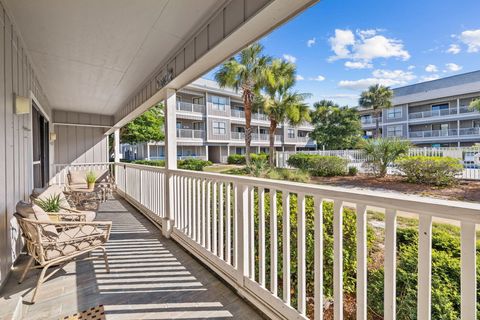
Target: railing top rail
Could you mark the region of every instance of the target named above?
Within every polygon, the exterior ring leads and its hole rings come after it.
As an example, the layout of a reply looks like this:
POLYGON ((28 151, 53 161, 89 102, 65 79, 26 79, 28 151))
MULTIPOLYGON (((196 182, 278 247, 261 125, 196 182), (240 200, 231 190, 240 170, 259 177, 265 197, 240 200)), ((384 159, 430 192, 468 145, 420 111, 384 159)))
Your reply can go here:
POLYGON ((74 163, 64 164, 54 163, 53 166, 86 166, 103 165, 113 165, 116 163, 112 162, 98 162, 94 163, 74 163))
POLYGON ((142 169, 152 171, 157 171, 165 173, 167 170, 163 167, 154 166, 148 165, 137 164, 122 162, 116 162, 115 165, 138 169, 142 169))
POLYGON ((428 215, 460 221, 466 221, 476 223, 480 223, 480 204, 431 198, 370 190, 354 189, 331 186, 315 185, 258 178, 237 176, 177 169, 172 170, 151 166, 123 163, 116 164, 128 167, 181 175, 187 177, 209 179, 225 182, 232 182, 247 185, 253 187, 271 188, 277 190, 284 190, 293 193, 297 193, 309 195, 317 195, 327 199, 334 199, 343 201, 347 203, 362 204, 374 207, 389 208, 421 215, 428 215))

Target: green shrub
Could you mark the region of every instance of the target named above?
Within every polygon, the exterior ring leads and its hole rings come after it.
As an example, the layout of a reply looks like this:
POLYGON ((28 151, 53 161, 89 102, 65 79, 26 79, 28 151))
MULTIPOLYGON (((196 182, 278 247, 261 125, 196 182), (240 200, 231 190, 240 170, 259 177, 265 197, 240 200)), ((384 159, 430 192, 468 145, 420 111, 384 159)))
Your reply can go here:
POLYGON ((228 156, 227 161, 228 164, 245 164, 245 157, 244 155, 236 154, 232 154, 228 156))
POLYGON ((399 168, 406 176, 408 181, 414 183, 422 183, 440 186, 446 186, 454 184, 456 181, 456 176, 462 172, 463 168, 462 164, 457 159, 449 157, 438 157, 416 156, 411 156, 407 157, 403 157, 396 162, 399 168))
POLYGON ((366 163, 367 167, 369 167, 376 176, 383 177, 387 174, 387 167, 392 164, 400 157, 407 154, 411 144, 408 140, 402 140, 394 138, 378 138, 376 139, 368 139, 363 142, 361 146, 365 153, 368 159, 366 163))
POLYGON ((301 170, 308 171, 311 175, 316 176, 339 176, 347 174, 347 160, 336 156, 330 156, 312 155, 299 153, 289 157, 287 161, 288 164, 293 167, 301 170))
POLYGON ((145 165, 154 166, 165 167, 165 161, 163 160, 136 160, 131 162, 131 163, 136 164, 145 165))
MULTIPOLYGON (((227 161, 228 164, 235 164, 242 165, 246 163, 245 156, 245 155, 236 154, 232 154, 228 156, 227 161)), ((268 161, 269 157, 269 155, 264 153, 257 154, 251 153, 253 154, 250 154, 252 162, 256 160, 263 160, 268 161)))
MULTIPOLYGON (((203 168, 207 166, 211 166, 212 162, 204 160, 198 159, 184 159, 186 160, 181 160, 177 161, 177 165, 179 169, 191 170, 198 171, 203 171, 203 168)), ((163 160, 136 160, 131 163, 136 164, 147 165, 154 166, 165 167, 165 161, 163 160)))
POLYGON ((256 158, 251 161, 250 165, 246 166, 245 170, 247 174, 257 177, 265 177, 268 173, 270 170, 270 168, 267 160, 262 158, 256 158))
POLYGON ((181 169, 197 171, 203 171, 204 167, 213 165, 211 161, 209 161, 198 159, 184 159, 186 160, 182 160, 178 161, 178 168, 181 169))
POLYGON ((277 168, 275 169, 270 171, 267 176, 271 179, 279 180, 283 180, 297 182, 302 182, 306 183, 310 180, 310 176, 308 172, 303 170, 295 169, 296 170, 281 168, 277 168))
POLYGON ((348 175, 350 176, 354 176, 358 174, 358 170, 357 167, 350 166, 352 167, 348 167, 348 175))

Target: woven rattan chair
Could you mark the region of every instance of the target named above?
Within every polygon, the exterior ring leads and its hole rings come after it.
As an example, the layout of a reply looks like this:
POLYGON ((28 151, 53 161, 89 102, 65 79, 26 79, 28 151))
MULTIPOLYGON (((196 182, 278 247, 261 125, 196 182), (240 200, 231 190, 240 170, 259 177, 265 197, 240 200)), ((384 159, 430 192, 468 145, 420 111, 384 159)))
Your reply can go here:
POLYGON ((95 222, 64 221, 54 222, 49 219, 47 213, 35 204, 21 201, 17 205, 15 215, 22 231, 22 235, 26 243, 26 249, 29 256, 29 260, 19 280, 20 284, 24 279, 29 270, 37 268, 42 268, 36 287, 30 302, 34 303, 41 285, 52 276, 66 264, 77 258, 85 254, 84 259, 94 259, 88 253, 98 249, 102 251, 106 269, 109 273, 109 267, 107 255, 104 245, 108 241, 111 229, 111 221, 95 222), (46 276, 47 269, 53 266, 58 267, 46 276), (36 261, 38 265, 33 264, 36 261))

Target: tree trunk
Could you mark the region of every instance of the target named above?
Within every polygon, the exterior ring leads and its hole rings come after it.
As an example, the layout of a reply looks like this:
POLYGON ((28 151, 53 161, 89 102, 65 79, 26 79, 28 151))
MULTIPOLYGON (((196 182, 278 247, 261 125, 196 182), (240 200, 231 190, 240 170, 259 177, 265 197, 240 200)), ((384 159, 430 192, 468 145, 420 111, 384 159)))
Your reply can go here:
POLYGON ((246 90, 244 90, 243 97, 244 102, 245 122, 246 122, 245 127, 245 158, 247 167, 249 165, 251 161, 250 154, 250 150, 252 130, 251 126, 252 100, 252 93, 246 90))
POLYGON ((269 163, 272 168, 275 166, 275 145, 274 147, 275 139, 275 134, 277 126, 277 122, 273 119, 270 119, 269 136, 269 163))
POLYGON ((376 125, 375 138, 379 138, 379 114, 377 110, 374 114, 375 116, 376 125))

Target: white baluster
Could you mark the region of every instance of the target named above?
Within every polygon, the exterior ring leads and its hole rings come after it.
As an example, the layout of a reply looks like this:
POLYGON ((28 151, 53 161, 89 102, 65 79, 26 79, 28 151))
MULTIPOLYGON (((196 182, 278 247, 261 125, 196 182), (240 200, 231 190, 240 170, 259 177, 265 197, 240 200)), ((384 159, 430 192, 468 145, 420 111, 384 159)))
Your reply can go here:
POLYGON ((334 242, 334 261, 333 270, 334 302, 334 320, 343 320, 343 233, 342 229, 343 217, 343 202, 335 199, 334 204, 333 230, 334 242))
POLYGON ((317 196, 314 200, 314 208, 315 212, 314 219, 314 273, 314 320, 323 320, 323 199, 317 196))
POLYGON ((461 225, 461 320, 472 320, 477 319, 476 302, 477 291, 476 284, 476 235, 475 224, 468 222, 462 222, 461 225))
POLYGON ((367 265, 368 260, 367 253, 367 212, 366 205, 362 204, 357 204, 356 209, 357 242, 357 290, 356 294, 357 310, 356 314, 358 320, 367 320, 367 265))
POLYGON ((387 209, 385 215, 385 246, 384 277, 384 320, 394 320, 396 317, 396 210, 391 209, 387 209))
POLYGON ((298 283, 298 304, 297 309, 302 315, 306 315, 306 262, 305 260, 306 256, 305 223, 305 194, 298 194, 297 201, 297 269, 298 277, 297 275, 298 283))
POLYGON ((265 200, 264 202, 265 193, 264 188, 258 188, 258 196, 259 224, 258 228, 259 242, 259 282, 262 287, 265 287, 265 200))
POLYGON ((278 230, 277 221, 277 196, 276 190, 270 189, 269 194, 270 192, 270 264, 271 280, 270 278, 271 286, 270 290, 276 297, 278 293, 278 277, 277 273, 278 259, 278 243, 277 234, 278 230))
POLYGON ((288 191, 282 191, 283 220, 283 276, 283 301, 288 305, 290 305, 291 294, 290 292, 291 288, 290 283, 290 196, 288 191))
POLYGON ((420 319, 431 320, 431 279, 432 257, 432 216, 426 215, 420 215, 419 220, 418 253, 418 271, 417 318, 420 319))

